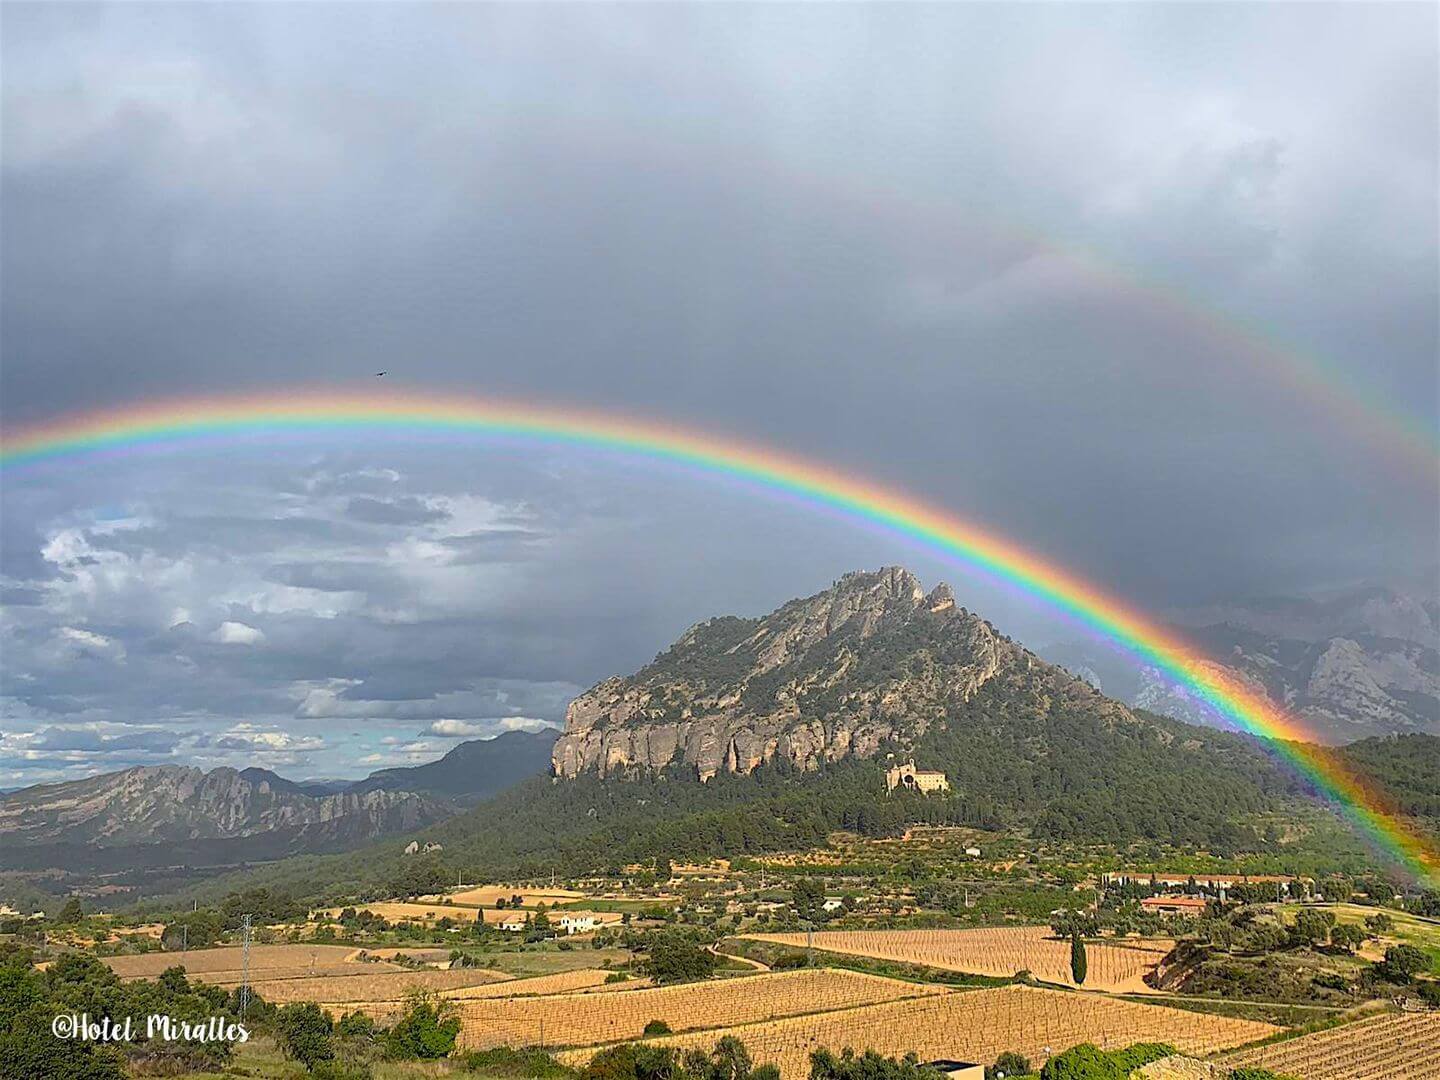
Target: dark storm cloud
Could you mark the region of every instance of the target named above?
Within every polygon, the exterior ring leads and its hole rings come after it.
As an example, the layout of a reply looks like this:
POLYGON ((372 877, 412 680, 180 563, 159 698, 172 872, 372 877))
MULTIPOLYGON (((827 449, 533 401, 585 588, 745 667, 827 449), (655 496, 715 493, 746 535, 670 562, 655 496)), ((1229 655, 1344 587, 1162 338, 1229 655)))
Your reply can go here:
MULTIPOLYGON (((502 394, 622 410, 774 444, 924 496, 1153 608, 1362 580, 1415 580, 1436 592, 1436 484, 1392 453, 1394 419, 1352 425, 1334 402, 1369 395, 1388 416, 1436 422, 1436 11, 1420 5, 369 6, 10 5, 2 44, 0 394, 6 423, 171 394, 282 390, 296 383, 502 394)), ((645 661, 689 623, 717 612, 758 613, 855 567, 905 560, 1028 641, 1071 632, 1003 590, 862 528, 666 466, 460 440, 263 434, 231 446, 7 475, 0 518, 1 693, 31 736, 59 716, 204 730, 215 753, 249 739, 332 773, 413 746, 417 727, 443 739, 522 716, 556 721, 572 688, 645 661), (355 721, 321 747, 307 725, 355 721)))

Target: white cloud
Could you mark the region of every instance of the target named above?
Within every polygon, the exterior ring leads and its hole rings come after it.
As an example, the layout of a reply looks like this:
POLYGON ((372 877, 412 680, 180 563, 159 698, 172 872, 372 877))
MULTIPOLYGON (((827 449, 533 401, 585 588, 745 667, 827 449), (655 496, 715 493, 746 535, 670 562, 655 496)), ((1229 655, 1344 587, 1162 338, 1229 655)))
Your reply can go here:
POLYGON ((245 623, 234 621, 224 621, 211 636, 211 640, 228 645, 252 645, 257 644, 265 640, 265 636, 262 631, 245 623))

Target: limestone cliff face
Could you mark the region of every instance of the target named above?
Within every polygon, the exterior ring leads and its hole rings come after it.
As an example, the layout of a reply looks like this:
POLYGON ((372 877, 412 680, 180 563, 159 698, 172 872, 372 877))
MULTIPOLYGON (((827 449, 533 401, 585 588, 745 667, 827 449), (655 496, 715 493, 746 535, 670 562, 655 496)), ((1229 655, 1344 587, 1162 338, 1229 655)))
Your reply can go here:
POLYGON ((722 617, 693 626, 672 647, 632 677, 606 679, 572 702, 551 759, 555 776, 569 778, 593 769, 605 776, 666 769, 708 780, 722 770, 743 773, 778 757, 805 771, 849 755, 872 757, 886 740, 906 741, 918 736, 991 680, 1043 668, 1068 684, 1079 684, 999 634, 987 621, 956 606, 951 590, 943 583, 927 594, 914 574, 893 566, 876 572, 851 573, 816 596, 790 602, 762 619, 722 617))

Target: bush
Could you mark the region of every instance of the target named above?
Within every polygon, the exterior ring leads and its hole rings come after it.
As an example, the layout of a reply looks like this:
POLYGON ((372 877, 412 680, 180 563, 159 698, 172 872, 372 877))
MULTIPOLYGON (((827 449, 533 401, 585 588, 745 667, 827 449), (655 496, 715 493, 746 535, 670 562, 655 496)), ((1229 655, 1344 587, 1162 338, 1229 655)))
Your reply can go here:
POLYGON ((453 1050, 460 1026, 453 1003, 424 990, 415 990, 407 998, 407 1008, 405 1013, 388 1032, 385 1041, 386 1052, 389 1057, 398 1059, 415 1058, 428 1060, 445 1057, 453 1050))
POLYGON ((810 957, 808 953, 801 951, 794 951, 780 954, 771 965, 773 970, 787 970, 803 968, 810 965, 810 957))
POLYGON ((508 1046, 473 1052, 465 1056, 464 1064, 467 1071, 504 1080, 559 1080, 574 1076, 574 1071, 558 1062, 549 1054, 537 1049, 515 1049, 508 1046))
POLYGON ((999 1055, 992 1066, 986 1069, 986 1080, 993 1080, 1001 1076, 1008 1078, 1023 1076, 1031 1072, 1031 1066, 1029 1060, 1020 1053, 1013 1051, 1006 1051, 999 1055))
POLYGON ((646 1023, 643 1029, 642 1034, 647 1037, 671 1034, 673 1029, 663 1020, 659 1019, 653 1019, 646 1023))
POLYGON ((1136 1044, 1123 1050, 1107 1052, 1089 1043, 1083 1043, 1049 1059, 1042 1068, 1040 1074, 1042 1080, 1127 1080, 1133 1071, 1150 1062, 1175 1054, 1177 1050, 1166 1044, 1136 1044))
POLYGON ((366 1062, 335 1059, 317 1062, 310 1072, 313 1080, 373 1080, 373 1071, 366 1062))
POLYGON ((651 975, 658 984, 665 984, 706 979, 713 975, 717 962, 714 954, 677 934, 670 933, 656 937, 650 948, 649 966, 651 975))
POLYGON ((276 1012, 276 1029, 279 1043, 284 1053, 312 1071, 318 1063, 334 1059, 333 1027, 329 1017, 314 1001, 284 1005, 276 1012))

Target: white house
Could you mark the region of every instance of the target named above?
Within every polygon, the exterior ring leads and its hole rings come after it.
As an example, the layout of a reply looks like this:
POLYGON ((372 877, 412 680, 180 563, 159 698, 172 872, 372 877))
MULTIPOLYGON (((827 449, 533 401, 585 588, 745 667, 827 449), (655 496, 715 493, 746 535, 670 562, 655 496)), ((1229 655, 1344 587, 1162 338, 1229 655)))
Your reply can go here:
POLYGON ((974 858, 980 858, 982 853, 980 848, 976 847, 966 847, 965 852, 966 856, 974 858))
POLYGON ((505 932, 525 932, 527 928, 527 922, 525 916, 509 916, 497 924, 499 929, 505 932))
POLYGON ((592 914, 563 914, 559 920, 559 925, 564 934, 571 935, 585 933, 595 929, 600 923, 596 916, 592 914))
POLYGON ((825 899, 821 906, 823 911, 830 913, 838 910, 843 907, 843 900, 831 897, 825 899))

